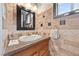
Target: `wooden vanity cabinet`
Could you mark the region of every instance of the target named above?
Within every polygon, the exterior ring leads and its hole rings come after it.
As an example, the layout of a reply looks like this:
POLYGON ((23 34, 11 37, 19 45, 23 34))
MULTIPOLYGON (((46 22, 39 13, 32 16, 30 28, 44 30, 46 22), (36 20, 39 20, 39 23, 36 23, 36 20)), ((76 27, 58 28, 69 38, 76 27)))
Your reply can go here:
POLYGON ((20 52, 13 54, 16 56, 48 56, 49 54, 48 46, 49 42, 49 38, 42 40, 38 42, 27 48, 22 50, 20 52))

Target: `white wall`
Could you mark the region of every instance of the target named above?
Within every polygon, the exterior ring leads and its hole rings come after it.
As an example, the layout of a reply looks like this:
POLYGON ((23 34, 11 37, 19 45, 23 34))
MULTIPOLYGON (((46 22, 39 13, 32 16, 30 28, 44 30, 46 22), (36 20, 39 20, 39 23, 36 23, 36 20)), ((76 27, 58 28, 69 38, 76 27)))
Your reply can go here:
POLYGON ((2 16, 4 15, 4 5, 0 3, 0 55, 3 55, 4 48, 3 47, 3 43, 4 45, 3 40, 3 36, 2 23, 2 18, 3 20, 2 16))
POLYGON ((0 55, 2 55, 2 7, 0 3, 0 55))

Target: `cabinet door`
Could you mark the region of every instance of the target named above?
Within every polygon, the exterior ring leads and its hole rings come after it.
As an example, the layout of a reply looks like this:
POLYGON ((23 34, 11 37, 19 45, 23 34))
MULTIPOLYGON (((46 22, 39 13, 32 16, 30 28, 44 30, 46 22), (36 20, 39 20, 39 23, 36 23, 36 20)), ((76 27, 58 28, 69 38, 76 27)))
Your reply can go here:
POLYGON ((36 55, 37 50, 35 46, 33 46, 31 47, 26 49, 19 52, 14 55, 18 56, 31 56, 36 55))
POLYGON ((41 56, 49 56, 49 51, 47 51, 41 56))
MULTIPOLYGON (((38 49, 40 50, 47 46, 48 46, 48 40, 44 40, 38 43, 38 49)), ((47 49, 47 48, 46 47, 46 49, 47 49)))
POLYGON ((23 50, 15 54, 17 56, 41 56, 46 55, 47 57, 48 53, 47 50, 48 52, 48 40, 49 39, 38 42, 35 44, 31 46, 30 47, 23 50))
POLYGON ((43 56, 48 50, 48 46, 46 46, 40 50, 40 56, 43 56))
MULTIPOLYGON (((40 45, 38 46, 40 46, 39 55, 42 56, 48 51, 48 40, 44 40, 46 41, 42 41, 40 45)), ((47 56, 47 55, 46 54, 46 56, 47 56)))
POLYGON ((32 56, 39 56, 39 54, 36 50, 36 52, 34 52, 32 56))

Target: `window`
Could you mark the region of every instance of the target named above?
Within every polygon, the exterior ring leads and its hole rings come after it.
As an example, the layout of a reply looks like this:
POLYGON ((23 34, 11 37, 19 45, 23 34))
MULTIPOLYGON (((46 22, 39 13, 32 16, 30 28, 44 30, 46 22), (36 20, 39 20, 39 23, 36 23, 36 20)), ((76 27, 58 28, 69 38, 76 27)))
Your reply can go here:
POLYGON ((54 6, 54 17, 61 16, 70 15, 76 13, 75 11, 79 12, 79 3, 55 3, 54 6))
POLYGON ((67 3, 63 3, 61 4, 62 3, 58 4, 58 15, 60 15, 68 12, 71 11, 71 4, 67 3))
POLYGON ((75 10, 79 9, 79 3, 74 3, 73 6, 74 11, 75 10))

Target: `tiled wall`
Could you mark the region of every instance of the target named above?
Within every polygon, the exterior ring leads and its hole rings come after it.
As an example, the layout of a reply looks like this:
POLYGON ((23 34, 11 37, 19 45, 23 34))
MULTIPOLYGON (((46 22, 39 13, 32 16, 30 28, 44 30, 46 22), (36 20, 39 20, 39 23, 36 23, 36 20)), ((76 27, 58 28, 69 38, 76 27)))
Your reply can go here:
POLYGON ((7 3, 6 5, 5 3, 6 9, 6 20, 4 20, 4 24, 5 22, 4 26, 5 28, 3 29, 6 29, 11 32, 12 31, 16 31, 16 5, 14 4, 7 3))
POLYGON ((73 30, 75 29, 71 30, 66 30, 68 29, 64 30, 59 30, 60 36, 60 38, 56 40, 53 39, 52 41, 50 41, 50 48, 53 48, 49 50, 51 51, 51 53, 50 51, 51 55, 55 55, 58 56, 56 55, 61 56, 79 56, 79 30, 73 30), (53 44, 52 42, 53 41, 53 44))
POLYGON ((6 29, 9 33, 13 33, 24 32, 22 33, 27 32, 25 33, 30 32, 30 33, 33 32, 37 32, 42 33, 48 36, 49 32, 52 27, 52 25, 53 25, 51 21, 53 21, 52 16, 53 15, 52 12, 52 7, 48 7, 46 10, 39 14, 36 14, 35 25, 35 27, 36 25, 35 30, 25 30, 17 31, 16 28, 16 20, 17 22, 16 18, 16 14, 17 16, 16 11, 16 4, 8 3, 6 5, 5 3, 6 9, 6 20, 4 20, 4 27, 3 25, 4 29, 6 29), (51 24, 51 26, 48 26, 49 21, 51 24), (41 24, 43 24, 42 28, 41 25, 41 24))
POLYGON ((70 30, 75 29, 79 29, 79 22, 78 24, 79 20, 79 14, 76 14, 68 16, 55 19, 54 20, 57 24, 53 27, 56 27, 60 29, 69 29, 70 30), (60 25, 60 20, 65 20, 65 25, 60 25))
POLYGON ((37 30, 41 29, 42 30, 51 29, 52 27, 52 20, 53 22, 52 15, 52 8, 49 8, 49 9, 45 11, 38 15, 37 16, 36 24, 36 28, 37 30), (51 24, 51 26, 48 26, 49 21, 51 24), (41 26, 42 23, 43 26, 41 26))
POLYGON ((65 56, 74 55, 72 56, 78 55, 79 57, 79 43, 78 45, 79 41, 79 14, 73 14, 75 15, 71 15, 64 17, 53 19, 53 28, 55 28, 59 29, 60 35, 60 39, 56 40, 52 39, 55 41, 51 44, 51 47, 54 49, 51 49, 51 54, 54 55, 63 55, 61 56, 67 55, 65 56), (65 25, 60 25, 60 20, 65 20, 65 25))

